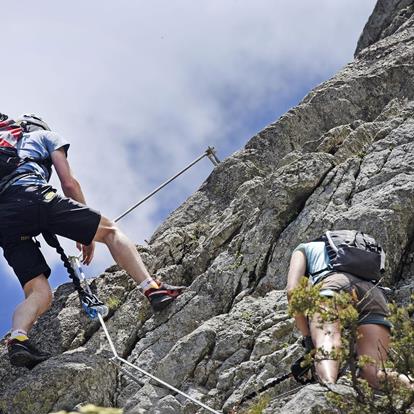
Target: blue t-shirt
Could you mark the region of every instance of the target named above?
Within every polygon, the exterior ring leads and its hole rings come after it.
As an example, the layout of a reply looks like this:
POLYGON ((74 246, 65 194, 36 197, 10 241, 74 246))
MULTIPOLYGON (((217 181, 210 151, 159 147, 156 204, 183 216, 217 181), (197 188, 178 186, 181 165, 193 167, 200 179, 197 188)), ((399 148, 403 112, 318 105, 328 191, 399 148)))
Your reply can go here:
MULTIPOLYGON (((16 145, 19 157, 23 159, 27 157, 38 159, 50 159, 52 152, 62 147, 67 152, 70 144, 56 133, 49 131, 39 130, 29 133, 25 133, 16 145)), ((44 185, 49 181, 50 177, 49 171, 44 165, 34 162, 27 162, 16 169, 16 173, 33 173, 35 174, 16 180, 13 185, 29 186, 27 185, 44 185)))
MULTIPOLYGON (((311 242, 299 244, 294 251, 298 250, 303 252, 306 257, 306 261, 307 265, 306 270, 308 274, 315 273, 329 267, 330 261, 323 241, 318 241, 314 242, 311 242)), ((312 284, 316 283, 330 272, 332 270, 327 270, 314 276, 310 276, 312 284)))

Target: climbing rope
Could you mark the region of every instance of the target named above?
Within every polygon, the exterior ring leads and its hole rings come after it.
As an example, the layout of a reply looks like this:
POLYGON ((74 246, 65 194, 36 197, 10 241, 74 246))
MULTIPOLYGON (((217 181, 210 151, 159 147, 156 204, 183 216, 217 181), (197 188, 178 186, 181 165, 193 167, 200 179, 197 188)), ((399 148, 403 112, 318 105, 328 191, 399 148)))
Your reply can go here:
MULTIPOLYGON (((110 346, 113 356, 110 361, 120 368, 122 372, 141 385, 143 384, 136 376, 124 368, 123 364, 135 370, 160 384, 164 387, 178 394, 191 401, 195 404, 214 414, 221 414, 220 412, 213 409, 198 400, 183 392, 157 377, 119 356, 116 349, 103 318, 108 315, 108 309, 91 291, 81 267, 79 259, 82 255, 76 256, 67 257, 60 246, 55 235, 58 247, 54 246, 60 255, 71 278, 74 282, 75 288, 78 290, 82 305, 88 316, 92 319, 98 318, 110 346), (85 286, 86 290, 82 288, 82 281, 85 286)), ((208 157, 215 166, 220 162, 217 157, 214 148, 209 147, 204 153, 172 177, 158 187, 115 219, 114 223, 120 220, 163 188, 202 159, 208 157)))
MULTIPOLYGON (((216 154, 215 148, 209 146, 202 155, 197 158, 177 173, 173 176, 160 185, 155 189, 139 201, 113 220, 115 223, 119 221, 154 195, 162 189, 197 163, 206 157, 212 162, 214 166, 217 166, 220 162, 216 154)), ((80 259, 83 253, 80 253, 77 257, 80 259)))
MULTIPOLYGON (((157 382, 163 386, 180 395, 191 401, 197 405, 212 413, 217 414, 221 414, 220 412, 213 409, 196 399, 174 387, 166 382, 144 370, 136 365, 133 364, 118 355, 115 347, 102 316, 99 312, 98 317, 102 327, 104 331, 112 352, 114 356, 110 360, 118 361, 136 370, 142 374, 157 382)), ((139 383, 140 383, 139 379, 129 372, 122 368, 122 370, 127 372, 127 375, 133 378, 139 383)))
POLYGON ((98 318, 110 346, 113 356, 110 361, 114 363, 127 375, 133 379, 141 385, 143 384, 131 373, 121 365, 116 363, 117 360, 122 364, 127 365, 176 393, 181 395, 199 406, 214 414, 222 414, 219 412, 209 407, 200 401, 181 391, 166 382, 119 356, 103 318, 108 315, 108 309, 92 292, 83 272, 78 258, 73 256, 67 257, 59 243, 57 237, 53 235, 55 239, 49 239, 49 235, 44 239, 60 253, 61 257, 65 264, 65 266, 74 282, 75 287, 79 294, 82 306, 88 316, 92 319, 98 318), (83 289, 82 283, 86 287, 83 289))
POLYGON ((98 312, 105 316, 108 314, 109 310, 92 292, 86 280, 86 278, 80 266, 79 258, 74 256, 68 257, 65 253, 56 235, 49 232, 43 232, 42 235, 47 244, 54 248, 60 256, 63 263, 75 288, 78 293, 81 304, 84 310, 90 318, 95 318, 98 312))

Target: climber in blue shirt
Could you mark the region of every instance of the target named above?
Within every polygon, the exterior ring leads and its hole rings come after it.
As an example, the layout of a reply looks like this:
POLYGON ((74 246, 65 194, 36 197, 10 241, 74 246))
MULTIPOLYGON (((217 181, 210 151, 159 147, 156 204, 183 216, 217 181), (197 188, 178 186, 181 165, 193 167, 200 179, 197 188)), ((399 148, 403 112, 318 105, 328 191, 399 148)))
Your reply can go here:
POLYGON ((69 143, 59 135, 51 131, 48 125, 39 117, 33 114, 23 115, 14 123, 3 116, 1 126, 4 125, 5 135, 0 137, 0 144, 12 148, 14 144, 18 154, 23 162, 11 173, 3 178, 0 183, 0 243, 6 259, 18 278, 25 294, 25 299, 16 309, 13 315, 11 334, 8 344, 9 359, 13 365, 31 368, 48 357, 34 347, 28 338, 28 333, 36 320, 51 306, 52 293, 48 280, 51 271, 33 238, 43 232, 48 232, 74 240, 82 254, 84 264, 89 265, 94 257, 95 241, 106 244, 116 262, 136 281, 156 312, 169 305, 182 290, 155 281, 147 271, 135 246, 119 229, 112 221, 86 205, 84 194, 78 181, 74 175, 67 158, 69 143), (53 165, 60 181, 64 196, 59 195, 48 183, 53 165))
MULTIPOLYGON (((358 327, 359 336, 356 343, 357 356, 366 355, 372 358, 377 363, 367 364, 361 368, 361 376, 367 380, 371 386, 377 388, 383 375, 381 370, 382 364, 387 358, 387 352, 390 340, 390 330, 392 325, 387 319, 389 312, 387 302, 381 290, 371 282, 360 278, 350 273, 328 270, 329 260, 324 241, 315 241, 307 243, 303 243, 296 247, 291 257, 288 275, 287 290, 289 299, 293 290, 298 286, 301 279, 306 275, 310 275, 310 283, 320 285, 320 295, 330 299, 340 292, 353 293, 359 299, 356 307, 359 314, 358 327)), ((339 360, 326 355, 341 347, 341 329, 339 321, 329 322, 321 322, 320 314, 316 314, 309 320, 302 314, 295 314, 296 325, 304 337, 303 342, 308 345, 308 349, 313 346, 316 348, 315 363, 316 376, 321 383, 326 384, 335 383, 338 377, 339 367, 339 360)))

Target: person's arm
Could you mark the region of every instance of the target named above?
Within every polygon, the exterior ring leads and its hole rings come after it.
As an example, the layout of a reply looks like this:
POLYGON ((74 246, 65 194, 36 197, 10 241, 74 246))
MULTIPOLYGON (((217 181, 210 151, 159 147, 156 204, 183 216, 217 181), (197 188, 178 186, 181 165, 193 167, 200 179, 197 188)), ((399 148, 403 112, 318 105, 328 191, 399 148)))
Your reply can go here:
POLYGON ((60 181, 63 193, 68 197, 80 203, 85 204, 85 198, 82 191, 80 184, 74 176, 71 169, 65 153, 64 149, 60 148, 52 152, 51 157, 53 164, 60 181))
MULTIPOLYGON (((289 268, 287 285, 286 290, 287 288, 288 301, 290 300, 291 294, 294 289, 298 286, 301 279, 306 273, 306 256, 301 250, 297 250, 292 254, 289 268)), ((303 314, 296 314, 295 319, 296 325, 304 337, 310 336, 310 332, 307 319, 303 314)))
MULTIPOLYGON (((66 197, 68 197, 78 202, 86 205, 85 198, 80 184, 74 176, 73 174, 66 156, 66 152, 63 148, 59 148, 51 153, 51 159, 61 184, 62 190, 66 197)), ((88 265, 92 260, 94 252, 94 241, 89 246, 85 246, 78 243, 77 244, 78 249, 82 251, 83 259, 83 263, 88 265)))

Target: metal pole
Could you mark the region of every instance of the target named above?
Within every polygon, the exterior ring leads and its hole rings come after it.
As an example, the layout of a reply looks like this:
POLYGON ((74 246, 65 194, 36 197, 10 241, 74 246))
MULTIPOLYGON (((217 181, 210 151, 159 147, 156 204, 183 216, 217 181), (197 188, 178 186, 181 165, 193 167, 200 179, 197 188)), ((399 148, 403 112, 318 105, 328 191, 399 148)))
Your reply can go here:
POLYGON ((156 377, 135 365, 132 364, 126 360, 122 358, 118 357, 117 359, 122 362, 131 367, 134 368, 144 375, 145 375, 164 386, 165 387, 179 394, 189 400, 193 402, 203 408, 214 414, 223 414, 209 407, 203 403, 197 400, 185 393, 176 388, 162 380, 156 377))
POLYGON ((212 163, 216 166, 220 163, 220 160, 217 158, 215 148, 213 147, 208 147, 208 149, 206 151, 208 157, 212 163))
POLYGON ((189 169, 203 158, 208 157, 214 165, 218 165, 219 161, 215 154, 215 149, 211 147, 208 147, 204 154, 199 157, 188 165, 183 169, 175 175, 163 183, 158 187, 142 199, 119 216, 113 220, 117 222, 120 220, 155 194, 172 181, 189 169))
MULTIPOLYGON (((117 352, 114 344, 110 336, 105 323, 101 314, 98 312, 97 314, 100 322, 110 346, 112 352, 114 356, 111 360, 117 360, 135 369, 139 372, 157 382, 163 386, 182 396, 208 411, 214 414, 223 414, 209 407, 200 401, 183 392, 139 367, 120 357, 117 352)), ((114 220, 115 223, 120 220, 159 191, 168 184, 186 171, 198 162, 205 157, 208 157, 215 166, 220 162, 216 156, 215 149, 209 146, 205 153, 192 162, 179 172, 154 190, 137 203, 131 207, 114 220)), ((134 376, 121 367, 122 371, 127 372, 132 378, 134 376)), ((134 379, 138 381, 135 377, 134 379)))
MULTIPOLYGON (((115 223, 119 221, 136 208, 142 204, 159 191, 175 179, 193 166, 201 160, 207 156, 211 162, 216 166, 220 163, 220 160, 217 158, 215 148, 213 147, 208 147, 204 154, 200 156, 175 175, 163 183, 158 187, 142 199, 120 215, 116 218, 114 220, 115 223)), ((82 256, 81 252, 77 257, 79 260, 82 256)))

